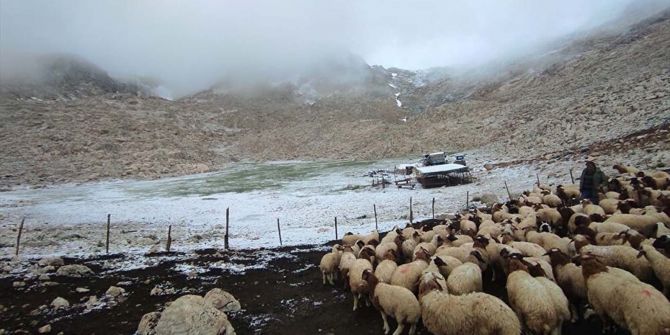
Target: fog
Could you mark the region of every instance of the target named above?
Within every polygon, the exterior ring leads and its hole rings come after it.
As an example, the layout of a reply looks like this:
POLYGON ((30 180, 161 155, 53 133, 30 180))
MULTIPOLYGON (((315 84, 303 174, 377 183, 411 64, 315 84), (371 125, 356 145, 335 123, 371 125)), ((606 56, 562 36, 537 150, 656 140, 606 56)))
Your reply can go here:
MULTIPOLYGON (((575 36, 619 17, 635 3, 639 8, 640 1, 630 0, 530 0, 418 1, 396 0, 362 1, 316 1, 312 0, 268 1, 212 1, 62 0, 56 1, 0 0, 0 55, 3 59, 1 71, 5 73, 18 68, 10 64, 15 55, 63 53, 77 55, 101 67, 115 77, 145 76, 160 79, 169 90, 179 95, 203 89, 224 78, 278 80, 295 76, 326 61, 343 59, 351 54, 361 56, 367 63, 411 69, 419 69, 439 66, 470 67, 534 51, 552 40, 570 35, 575 36)), ((669 1, 641 1, 645 4, 670 4, 669 1)))

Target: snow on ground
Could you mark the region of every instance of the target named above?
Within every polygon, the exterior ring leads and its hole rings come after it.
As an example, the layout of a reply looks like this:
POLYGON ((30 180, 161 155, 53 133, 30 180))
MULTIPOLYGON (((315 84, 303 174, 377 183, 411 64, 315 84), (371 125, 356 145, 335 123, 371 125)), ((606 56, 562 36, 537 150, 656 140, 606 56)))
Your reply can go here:
MULTIPOLYGON (((385 231, 407 222, 409 198, 413 197, 414 219, 430 218, 431 214, 431 199, 436 198, 436 213, 454 212, 465 207, 466 192, 473 196, 486 192, 497 194, 500 199, 507 199, 503 181, 507 181, 512 192, 519 192, 532 186, 536 171, 527 165, 486 172, 481 168, 487 157, 480 155, 470 161, 477 181, 471 184, 433 189, 399 189, 392 185, 384 189, 370 187, 371 179, 363 176, 368 170, 389 169, 408 160, 391 160, 372 162, 280 162, 257 164, 243 164, 225 171, 150 181, 121 181, 58 185, 42 189, 23 189, 0 193, 0 257, 13 257, 17 224, 22 216, 27 216, 22 238, 21 253, 22 257, 37 257, 47 255, 81 256, 104 253, 106 214, 111 214, 110 252, 142 254, 153 248, 164 249, 168 226, 172 224, 172 251, 188 251, 201 248, 222 248, 225 229, 225 209, 230 207, 230 248, 279 247, 276 220, 280 219, 283 245, 320 244, 335 238, 334 217, 338 218, 338 237, 349 231, 364 233, 375 229, 373 205, 377 207, 380 230, 385 231)), ((557 182, 567 183, 564 173, 557 182)))

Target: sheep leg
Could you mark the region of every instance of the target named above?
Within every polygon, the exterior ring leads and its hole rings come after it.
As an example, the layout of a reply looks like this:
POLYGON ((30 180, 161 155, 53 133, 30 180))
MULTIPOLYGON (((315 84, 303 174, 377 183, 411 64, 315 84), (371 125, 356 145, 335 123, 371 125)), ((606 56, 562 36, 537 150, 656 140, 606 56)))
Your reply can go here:
POLYGON ((323 286, 324 285, 326 285, 326 275, 325 271, 322 271, 323 286))
POLYGON ((334 278, 334 274, 332 273, 331 272, 328 276, 329 284, 330 282, 331 286, 334 286, 335 285, 334 278))
POLYGON ((388 323, 387 317, 384 313, 383 311, 380 311, 381 316, 383 320, 383 326, 384 334, 388 334, 390 331, 390 327, 388 323))
POLYGON ((404 324, 402 322, 398 322, 398 326, 396 330, 393 334, 394 335, 398 335, 402 334, 402 333, 404 329, 404 324))
POLYGON ((417 323, 412 323, 410 327, 409 334, 410 335, 415 335, 417 326, 417 323))
POLYGON ((354 300, 353 311, 356 311, 358 307, 358 294, 356 293, 352 294, 354 295, 354 300))
POLYGON ((574 304, 569 304, 571 315, 571 323, 575 323, 577 322, 579 318, 579 314, 577 308, 574 304))

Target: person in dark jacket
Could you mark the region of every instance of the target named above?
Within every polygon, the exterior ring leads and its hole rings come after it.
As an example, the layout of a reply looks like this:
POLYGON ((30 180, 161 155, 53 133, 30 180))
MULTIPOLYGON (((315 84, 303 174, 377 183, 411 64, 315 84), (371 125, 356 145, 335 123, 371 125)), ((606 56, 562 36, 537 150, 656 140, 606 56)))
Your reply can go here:
POLYGON ((593 160, 587 159, 586 163, 586 167, 583 171, 581 175, 580 182, 580 191, 583 199, 589 199, 592 203, 597 204, 598 202, 598 192, 602 190, 602 186, 607 180, 606 175, 598 168, 593 160))

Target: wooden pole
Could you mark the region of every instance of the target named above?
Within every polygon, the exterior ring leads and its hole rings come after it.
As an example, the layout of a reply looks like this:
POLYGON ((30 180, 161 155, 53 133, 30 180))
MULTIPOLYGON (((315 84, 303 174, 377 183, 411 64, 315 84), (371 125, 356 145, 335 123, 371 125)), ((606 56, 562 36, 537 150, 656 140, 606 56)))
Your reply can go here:
POLYGON ((575 183, 573 174, 573 170, 571 167, 569 171, 570 175, 572 184, 574 184, 575 183))
POLYGON ((504 182, 505 186, 508 196, 509 200, 512 200, 511 194, 510 192, 507 184, 506 181, 504 182))
POLYGON ((335 238, 337 241, 338 237, 338 230, 337 217, 334 217, 335 229, 335 238))
POLYGON ((20 241, 25 220, 25 217, 23 217, 19 226, 16 244, 15 256, 18 256, 19 254, 20 245, 20 241))
POLYGON ((172 243, 171 236, 171 225, 169 225, 168 229, 168 233, 166 245, 166 251, 169 252, 170 252, 171 246, 171 241, 172 243))
POLYGON ((435 219, 435 199, 433 196, 432 201, 432 219, 435 219))
POLYGON ((536 173, 537 186, 538 186, 539 188, 540 184, 539 174, 536 173))
POLYGON ((374 213, 375 221, 375 228, 378 232, 378 219, 377 215, 376 204, 373 204, 374 213))
POLYGON ((108 214, 107 216, 106 235, 106 254, 109 254, 109 248, 110 232, 110 228, 111 214, 108 214))
POLYGON ((280 246, 284 245, 282 243, 282 241, 281 232, 279 218, 277 218, 277 225, 279 238, 280 246))
POLYGON ((225 228, 224 243, 224 247, 227 251, 229 248, 229 208, 226 208, 226 221, 225 228))
POLYGON ((469 210, 469 191, 466 191, 466 209, 469 210))
POLYGON ((413 222, 413 214, 412 197, 410 197, 409 213, 409 217, 410 223, 411 225, 413 222))

